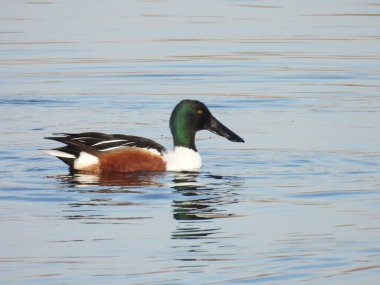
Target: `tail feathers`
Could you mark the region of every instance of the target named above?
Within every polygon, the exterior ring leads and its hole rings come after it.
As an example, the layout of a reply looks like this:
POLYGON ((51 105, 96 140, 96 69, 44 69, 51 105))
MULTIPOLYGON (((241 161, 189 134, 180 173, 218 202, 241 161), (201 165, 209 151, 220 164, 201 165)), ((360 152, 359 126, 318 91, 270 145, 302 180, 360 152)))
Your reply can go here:
POLYGON ((55 149, 47 150, 43 150, 47 153, 56 157, 62 161, 66 164, 72 169, 74 165, 74 162, 75 160, 78 156, 68 152, 66 152, 64 147, 55 149))
POLYGON ((76 158, 73 154, 67 153, 57 149, 52 149, 50 150, 44 150, 45 152, 49 154, 57 157, 60 158, 74 159, 76 158))
POLYGON ((46 139, 49 139, 64 143, 66 146, 61 147, 49 150, 45 150, 45 152, 54 156, 55 156, 66 164, 72 169, 82 170, 88 168, 89 166, 96 165, 99 161, 98 157, 102 154, 100 151, 77 140, 66 137, 46 137, 46 139))

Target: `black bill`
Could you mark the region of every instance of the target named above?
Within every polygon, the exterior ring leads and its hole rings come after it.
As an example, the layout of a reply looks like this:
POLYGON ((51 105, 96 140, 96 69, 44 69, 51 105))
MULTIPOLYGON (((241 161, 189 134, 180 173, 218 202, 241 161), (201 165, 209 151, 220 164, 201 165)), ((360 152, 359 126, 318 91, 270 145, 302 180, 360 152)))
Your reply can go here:
POLYGON ((215 118, 213 117, 211 117, 210 122, 204 128, 216 134, 226 138, 231 141, 236 142, 243 142, 244 144, 244 140, 239 136, 225 126, 215 118))

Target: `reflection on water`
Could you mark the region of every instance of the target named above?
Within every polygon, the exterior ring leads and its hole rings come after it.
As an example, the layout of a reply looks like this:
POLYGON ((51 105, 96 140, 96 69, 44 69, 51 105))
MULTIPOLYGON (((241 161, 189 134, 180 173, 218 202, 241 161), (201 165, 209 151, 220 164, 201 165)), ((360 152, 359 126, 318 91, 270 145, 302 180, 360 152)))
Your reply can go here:
POLYGON ((211 182, 206 186, 197 182, 197 178, 200 174, 196 172, 182 172, 174 175, 174 190, 183 196, 173 201, 173 216, 179 223, 175 232, 173 233, 172 238, 179 239, 187 239, 204 238, 208 237, 216 232, 221 231, 221 229, 213 229, 211 223, 194 223, 194 221, 221 218, 233 217, 234 213, 229 213, 219 208, 222 205, 233 203, 238 203, 238 199, 237 194, 232 192, 234 184, 230 182, 231 178, 224 179, 223 177, 219 176, 207 175, 208 178, 217 179, 219 183, 211 182), (231 186, 226 190, 221 190, 219 186, 222 182, 226 186, 231 186))
POLYGON ((237 214, 227 211, 224 206, 239 202, 238 193, 233 191, 234 187, 243 187, 243 182, 238 177, 214 175, 207 173, 191 172, 167 173, 139 173, 98 175, 86 173, 74 173, 67 175, 61 175, 54 177, 68 188, 68 192, 77 192, 86 195, 86 199, 68 203, 70 209, 65 211, 64 217, 73 220, 82 220, 86 223, 102 223, 106 222, 121 223, 130 220, 153 218, 137 216, 108 217, 97 213, 93 214, 92 207, 118 207, 144 207, 145 203, 140 200, 137 195, 145 197, 154 197, 157 187, 162 188, 169 186, 162 181, 165 176, 172 176, 172 182, 169 187, 175 190, 168 196, 173 196, 172 207, 174 219, 179 222, 172 234, 172 239, 198 239, 212 237, 213 234, 224 232, 219 228, 213 228, 213 224, 208 222, 204 223, 199 221, 220 218, 233 218, 237 214), (198 182, 199 175, 201 180, 207 179, 207 183, 198 182), (100 186, 94 190, 92 186, 100 186))
MULTIPOLYGON (((218 205, 233 203, 237 203, 238 201, 236 193, 232 193, 232 184, 230 189, 220 191, 217 183, 211 183, 207 186, 203 186, 197 183, 196 177, 199 175, 196 173, 180 173, 175 175, 174 184, 173 188, 179 193, 185 197, 181 200, 173 201, 174 217, 177 220, 187 220, 210 219, 234 216, 230 213, 223 213, 218 210, 218 205)), ((218 180, 223 179, 217 182, 224 183, 224 186, 229 185, 229 180, 218 177, 218 180)), ((214 176, 208 176, 209 178, 214 176)))
POLYGON ((56 176, 56 179, 62 182, 69 183, 73 187, 81 187, 94 185, 105 186, 127 186, 134 187, 151 186, 162 187, 163 185, 158 182, 158 178, 164 174, 152 172, 154 173, 103 173, 99 175, 97 174, 76 172, 68 175, 64 175, 56 176))

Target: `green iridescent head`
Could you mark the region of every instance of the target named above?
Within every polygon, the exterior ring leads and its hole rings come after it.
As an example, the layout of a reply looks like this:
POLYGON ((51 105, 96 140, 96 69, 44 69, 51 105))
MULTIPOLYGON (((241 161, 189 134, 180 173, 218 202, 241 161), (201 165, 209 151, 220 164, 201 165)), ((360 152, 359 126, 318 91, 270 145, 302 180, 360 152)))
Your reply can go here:
POLYGON ((183 100, 177 104, 172 113, 170 119, 170 127, 174 142, 174 146, 180 146, 192 149, 196 152, 195 139, 195 133, 201 130, 207 130, 224 137, 231 141, 238 142, 244 142, 244 140, 221 123, 215 118, 213 116, 209 110, 202 102, 194 100, 183 100))

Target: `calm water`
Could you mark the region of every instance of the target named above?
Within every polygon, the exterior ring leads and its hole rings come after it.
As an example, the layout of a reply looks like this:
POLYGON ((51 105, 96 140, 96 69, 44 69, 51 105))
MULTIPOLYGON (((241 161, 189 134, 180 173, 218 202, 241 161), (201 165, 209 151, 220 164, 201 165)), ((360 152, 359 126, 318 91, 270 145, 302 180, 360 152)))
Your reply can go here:
POLYGON ((1 1, 0 26, 0 284, 339 284, 379 284, 380 277, 380 1, 159 1, 1 1), (137 174, 114 177, 69 174, 64 164, 40 151, 59 145, 42 138, 56 132, 97 131, 145 136, 171 147, 168 119, 175 104, 184 97, 205 101, 217 118, 245 139, 245 144, 233 143, 207 132, 198 133, 198 146, 205 165, 199 173, 171 173, 137 174))

